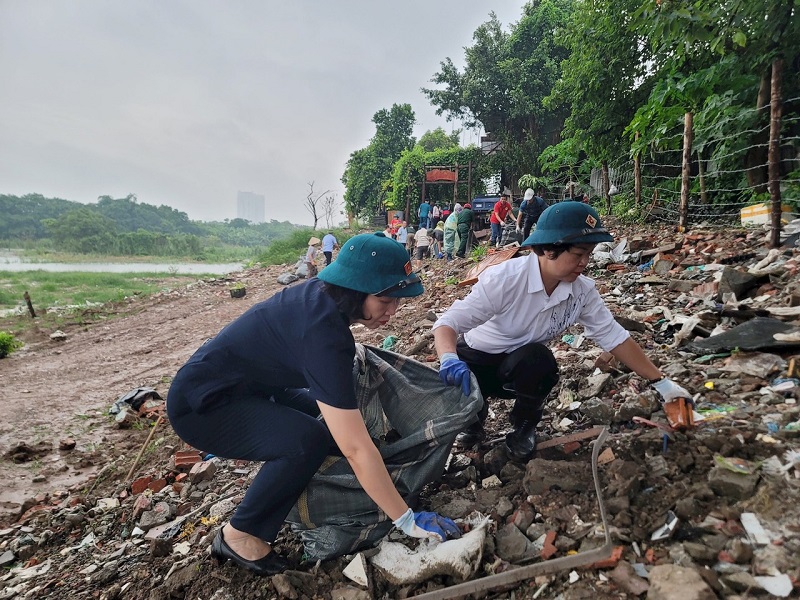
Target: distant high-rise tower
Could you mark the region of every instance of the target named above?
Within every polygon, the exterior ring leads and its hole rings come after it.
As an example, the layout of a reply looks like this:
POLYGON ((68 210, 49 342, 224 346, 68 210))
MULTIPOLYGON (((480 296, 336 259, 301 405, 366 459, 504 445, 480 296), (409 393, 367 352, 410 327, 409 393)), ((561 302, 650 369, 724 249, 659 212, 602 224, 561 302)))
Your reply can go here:
POLYGON ((265 220, 265 197, 251 192, 245 192, 239 191, 237 198, 237 218, 245 219, 253 223, 263 223, 265 220))

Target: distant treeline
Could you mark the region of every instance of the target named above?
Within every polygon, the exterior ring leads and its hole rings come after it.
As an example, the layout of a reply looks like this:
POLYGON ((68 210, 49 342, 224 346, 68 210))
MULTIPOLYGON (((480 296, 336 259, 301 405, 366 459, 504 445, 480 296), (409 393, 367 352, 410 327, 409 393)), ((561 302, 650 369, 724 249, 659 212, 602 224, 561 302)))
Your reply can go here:
POLYGON ((0 195, 0 239, 7 245, 19 244, 25 246, 41 244, 51 245, 54 250, 68 252, 110 254, 124 256, 180 256, 201 259, 219 255, 218 249, 223 246, 232 246, 259 249, 265 248, 274 240, 285 238, 301 227, 287 222, 271 221, 267 223, 252 224, 242 219, 226 220, 222 222, 191 221, 187 214, 164 205, 158 206, 138 202, 134 194, 121 199, 102 195, 95 204, 87 204, 56 198, 46 198, 38 193, 22 196, 0 195))

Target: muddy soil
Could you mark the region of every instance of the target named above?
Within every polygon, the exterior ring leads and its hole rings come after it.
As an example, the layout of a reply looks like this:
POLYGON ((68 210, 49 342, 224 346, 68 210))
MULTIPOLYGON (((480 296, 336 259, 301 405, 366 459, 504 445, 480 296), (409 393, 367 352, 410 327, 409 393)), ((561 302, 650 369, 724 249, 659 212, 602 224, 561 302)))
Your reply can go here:
POLYGON ((135 388, 152 387, 165 398, 173 374, 202 343, 256 302, 266 299, 283 286, 274 282, 282 267, 246 270, 223 279, 200 281, 193 285, 66 317, 60 328, 67 335, 64 341, 54 341, 50 337, 54 330, 34 327, 23 336, 25 347, 0 362, 0 448, 5 459, 0 484, 0 523, 18 514, 25 500, 54 489, 68 489, 87 481, 112 459, 137 453, 148 432, 140 429, 117 429, 107 410, 118 398, 135 388), (245 298, 232 299, 228 289, 232 279, 247 285, 245 298), (36 447, 36 452, 28 452, 25 448, 36 447))

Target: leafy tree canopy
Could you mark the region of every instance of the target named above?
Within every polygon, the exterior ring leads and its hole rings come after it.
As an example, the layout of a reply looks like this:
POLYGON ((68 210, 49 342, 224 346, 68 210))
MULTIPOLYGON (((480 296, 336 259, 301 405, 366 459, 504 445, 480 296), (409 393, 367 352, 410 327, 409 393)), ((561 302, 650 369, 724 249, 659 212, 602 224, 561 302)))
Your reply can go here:
POLYGON ((439 127, 432 131, 428 130, 422 135, 416 145, 421 147, 424 152, 432 152, 436 150, 458 147, 461 131, 460 129, 454 130, 451 134, 447 134, 443 128, 439 127))
POLYGON ((344 198, 346 210, 355 216, 375 214, 385 199, 388 184, 394 164, 404 151, 411 149, 415 143, 412 133, 415 120, 414 112, 409 104, 394 104, 389 110, 383 109, 375 113, 372 120, 376 127, 376 132, 367 147, 353 152, 348 160, 341 181, 346 187, 344 198))

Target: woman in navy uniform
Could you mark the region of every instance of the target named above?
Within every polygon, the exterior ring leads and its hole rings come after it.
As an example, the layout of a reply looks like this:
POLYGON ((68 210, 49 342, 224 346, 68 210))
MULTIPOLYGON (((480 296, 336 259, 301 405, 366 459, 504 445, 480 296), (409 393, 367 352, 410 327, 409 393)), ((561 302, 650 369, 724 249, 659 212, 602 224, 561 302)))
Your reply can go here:
POLYGON ((334 445, 349 462, 361 486, 397 527, 412 536, 445 538, 459 533, 456 524, 434 513, 413 513, 396 489, 367 430, 357 406, 352 374, 356 346, 349 326, 358 322, 371 329, 383 327, 397 310, 401 298, 421 295, 423 288, 419 277, 413 272, 405 248, 379 233, 357 235, 344 244, 337 260, 312 279, 284 290, 267 300, 255 305, 197 350, 177 374, 168 393, 167 409, 171 424, 178 435, 191 446, 224 458, 264 462, 229 522, 219 530, 212 544, 211 554, 220 564, 229 559, 261 576, 286 570, 289 562, 271 549, 287 514, 334 445))

